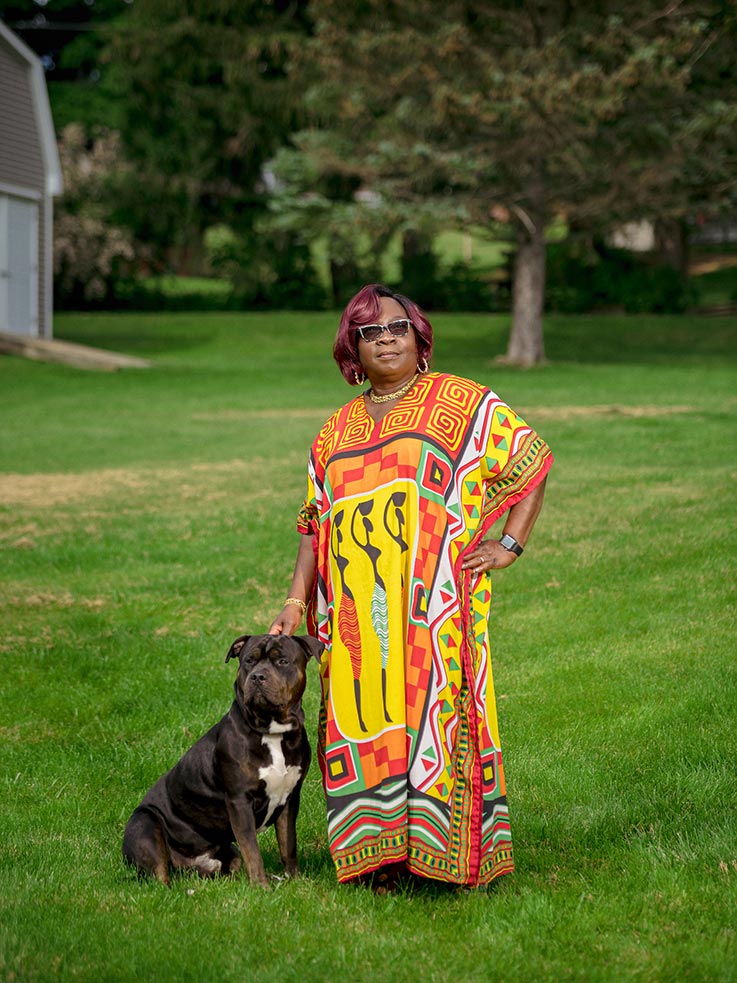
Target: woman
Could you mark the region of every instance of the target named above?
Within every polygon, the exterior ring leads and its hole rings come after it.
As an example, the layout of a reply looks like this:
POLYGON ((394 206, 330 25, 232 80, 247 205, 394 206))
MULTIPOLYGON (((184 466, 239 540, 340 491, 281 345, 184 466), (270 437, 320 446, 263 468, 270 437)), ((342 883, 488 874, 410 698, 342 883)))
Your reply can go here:
POLYGON ((545 442, 490 390, 465 379, 429 371, 433 329, 414 302, 379 285, 364 286, 343 312, 333 354, 347 382, 360 385, 368 378, 371 387, 336 412, 321 429, 311 450, 307 495, 298 520, 301 541, 289 597, 270 632, 294 634, 308 606, 308 629, 327 645, 321 661, 322 704, 319 728, 319 755, 327 801, 329 844, 340 882, 380 870, 393 878, 399 870, 455 884, 478 886, 514 869, 486 624, 492 595, 489 571, 509 567, 522 552, 541 507, 546 476, 553 459, 545 442), (504 512, 507 516, 501 539, 483 537, 504 512))

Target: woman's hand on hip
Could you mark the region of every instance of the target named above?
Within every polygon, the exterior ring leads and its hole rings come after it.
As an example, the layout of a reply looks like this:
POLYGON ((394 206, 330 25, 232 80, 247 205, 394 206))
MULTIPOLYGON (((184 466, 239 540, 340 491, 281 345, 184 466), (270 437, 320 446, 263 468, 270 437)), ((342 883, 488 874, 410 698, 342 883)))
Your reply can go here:
POLYGON ((496 539, 483 540, 475 547, 473 551, 464 556, 461 569, 479 573, 486 572, 493 569, 501 569, 511 566, 517 558, 516 554, 507 549, 496 539))

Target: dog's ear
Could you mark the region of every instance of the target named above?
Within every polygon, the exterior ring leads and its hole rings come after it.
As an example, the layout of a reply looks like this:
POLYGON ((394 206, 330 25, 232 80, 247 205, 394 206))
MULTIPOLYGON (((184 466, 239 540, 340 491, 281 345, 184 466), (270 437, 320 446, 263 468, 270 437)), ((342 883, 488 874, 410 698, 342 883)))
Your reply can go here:
POLYGON ((247 635, 241 635, 232 643, 225 660, 226 664, 231 658, 239 657, 241 651, 251 636, 247 635))
POLYGON ((294 640, 298 642, 307 654, 308 658, 314 656, 317 660, 325 648, 324 643, 312 636, 293 636, 294 640))

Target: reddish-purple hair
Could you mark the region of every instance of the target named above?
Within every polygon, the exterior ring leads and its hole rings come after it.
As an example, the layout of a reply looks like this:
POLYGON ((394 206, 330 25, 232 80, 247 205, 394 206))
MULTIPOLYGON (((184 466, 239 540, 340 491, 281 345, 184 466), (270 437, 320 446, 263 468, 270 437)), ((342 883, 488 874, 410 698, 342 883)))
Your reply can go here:
POLYGON ((398 302, 404 309, 415 330, 418 358, 418 363, 425 359, 429 367, 431 362, 433 345, 433 334, 431 324, 421 309, 410 299, 380 284, 370 284, 363 287, 349 302, 342 315, 334 343, 333 354, 343 376, 352 385, 356 384, 356 375, 363 376, 363 369, 358 354, 359 337, 356 328, 360 325, 375 323, 380 311, 381 297, 389 297, 398 302))

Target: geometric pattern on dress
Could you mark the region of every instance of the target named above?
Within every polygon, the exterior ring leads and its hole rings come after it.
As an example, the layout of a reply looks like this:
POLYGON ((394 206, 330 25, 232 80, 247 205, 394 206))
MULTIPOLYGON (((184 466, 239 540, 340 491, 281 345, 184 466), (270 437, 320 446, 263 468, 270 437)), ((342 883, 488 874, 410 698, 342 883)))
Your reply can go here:
POLYGON ((358 773, 354 756, 355 745, 350 742, 332 745, 325 759, 325 769, 326 780, 329 788, 334 791, 346 792, 357 781, 358 773))
POLYGON ((419 843, 420 847, 430 844, 440 856, 444 855, 448 848, 448 811, 446 806, 426 797, 414 795, 408 800, 408 813, 412 827, 419 828, 423 831, 423 838, 419 843))
POLYGON ((489 439, 487 443, 485 461, 487 471, 491 475, 498 475, 509 459, 515 442, 515 433, 517 433, 517 444, 522 433, 527 433, 531 431, 510 408, 500 402, 491 407, 492 415, 489 439))
POLYGON ((329 717, 326 727, 323 775, 327 791, 341 796, 363 791, 380 785, 393 777, 405 775, 407 770, 406 755, 406 738, 403 728, 397 727, 384 731, 379 739, 346 742, 336 727, 333 719, 329 717), (350 761, 347 748, 350 748, 350 761))
POLYGON ((392 480, 404 479, 409 482, 415 482, 416 462, 402 460, 394 444, 387 447, 370 448, 360 455, 352 456, 343 455, 334 461, 331 467, 331 484, 333 501, 339 501, 348 499, 360 494, 367 488, 376 488, 387 484, 391 475, 392 480))
POLYGON ((478 883, 482 885, 487 884, 493 879, 514 869, 513 852, 508 810, 505 799, 501 798, 494 805, 488 817, 485 812, 482 828, 481 841, 482 860, 479 870, 478 883))
POLYGON ((432 444, 425 444, 417 475, 421 494, 434 500, 446 507, 446 493, 451 483, 453 475, 452 461, 432 444))
POLYGON ((467 419, 471 417, 478 403, 489 390, 470 380, 452 375, 446 375, 441 378, 439 387, 437 388, 436 401, 452 403, 465 414, 467 419))
POLYGON ((339 881, 347 880, 375 867, 378 863, 401 859, 407 855, 407 794, 406 781, 402 778, 392 782, 388 782, 374 791, 371 797, 330 802, 328 810, 328 835, 339 881))
POLYGON ((533 432, 528 430, 516 444, 517 450, 507 461, 505 472, 495 481, 490 481, 486 486, 483 507, 484 518, 498 515, 501 510, 511 507, 507 502, 514 503, 524 497, 528 488, 533 487, 548 470, 552 459, 546 444, 533 432))
MULTIPOLYGON (((447 801, 453 784, 450 748, 454 746, 458 720, 456 705, 462 680, 461 659, 462 633, 459 596, 453 568, 458 550, 456 543, 460 538, 464 546, 468 535, 460 507, 456 475, 451 475, 451 480, 442 484, 445 513, 445 542, 441 551, 437 551, 436 574, 428 600, 428 614, 432 639, 433 675, 432 679, 433 689, 427 698, 432 711, 425 716, 417 741, 417 752, 413 761, 412 780, 416 787, 428 795, 447 801)), ((421 473, 421 483, 426 486, 425 476, 433 471, 432 465, 421 473)), ((454 468, 464 468, 460 459, 455 459, 454 468)), ((463 457, 473 457, 472 451, 466 450, 463 457)), ((472 468, 473 461, 465 466, 472 468)))
POLYGON ((427 627, 412 624, 408 626, 406 643, 405 664, 405 687, 407 711, 407 725, 413 730, 417 730, 420 726, 422 715, 425 705, 431 677, 431 667, 427 654, 430 643, 430 635, 427 627))
POLYGON ((337 414, 335 414, 327 420, 319 432, 313 446, 316 452, 315 456, 321 459, 328 459, 331 455, 336 441, 337 423, 337 414))
POLYGON ((380 437, 382 441, 390 438, 396 434, 405 434, 409 431, 416 431, 425 408, 421 405, 412 405, 403 403, 381 421, 380 437))
POLYGON ((498 797, 497 789, 498 785, 497 779, 498 773, 498 761, 500 756, 497 748, 491 748, 480 754, 480 760, 483 794, 485 797, 489 796, 498 797))
MULTIPOLYGON (((428 658, 428 651, 435 652, 437 647, 432 641, 431 629, 428 623, 428 599, 432 584, 425 581, 427 571, 437 568, 438 558, 442 556, 447 535, 447 513, 442 495, 450 479, 450 464, 432 446, 425 445, 417 473, 419 497, 419 511, 412 581, 414 602, 407 633, 406 682, 408 721, 416 727, 420 726, 422 713, 427 700, 432 672, 435 686, 443 685, 446 677, 446 667, 442 660, 428 658)), ((444 765, 437 745, 419 752, 423 762, 424 778, 429 771, 427 754, 433 755, 435 770, 444 765)), ((451 591, 448 598, 451 605, 453 599, 451 591)))
POLYGON ((370 440, 373 428, 373 422, 366 412, 363 397, 359 397, 347 405, 344 418, 340 422, 340 447, 341 451, 366 443, 370 440))
MULTIPOLYGON (((415 731, 420 725, 430 685, 432 662, 429 656, 432 646, 427 617, 427 598, 430 585, 424 581, 428 571, 434 568, 443 549, 447 518, 442 498, 435 493, 436 485, 431 485, 434 494, 427 495, 420 479, 419 488, 417 526, 414 538, 411 576, 409 587, 405 658, 405 691, 408 727, 415 731)), ((415 482, 422 473, 423 460, 432 471, 431 462, 437 459, 439 468, 444 465, 443 480, 449 472, 449 464, 435 453, 428 454, 422 442, 413 440, 415 455, 420 454, 420 465, 414 462, 413 466, 415 482)))
POLYGON ((452 767, 450 751, 454 744, 454 734, 458 724, 457 703, 462 682, 461 656, 462 630, 458 599, 448 591, 441 587, 440 592, 448 597, 446 610, 431 625, 433 671, 432 676, 432 690, 426 695, 431 711, 424 716, 417 740, 417 750, 412 763, 411 776, 414 787, 428 795, 447 800, 449 792, 449 776, 452 767))
POLYGON ((425 424, 425 433, 431 438, 438 441, 452 456, 459 450, 467 432, 468 421, 473 415, 479 402, 484 394, 484 389, 473 382, 451 376, 447 376, 441 379, 434 393, 434 403, 425 424))
POLYGON ((451 404, 436 404, 432 409, 427 419, 425 429, 427 436, 435 440, 451 454, 459 450, 465 436, 467 421, 460 410, 451 404))

